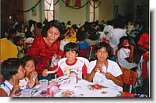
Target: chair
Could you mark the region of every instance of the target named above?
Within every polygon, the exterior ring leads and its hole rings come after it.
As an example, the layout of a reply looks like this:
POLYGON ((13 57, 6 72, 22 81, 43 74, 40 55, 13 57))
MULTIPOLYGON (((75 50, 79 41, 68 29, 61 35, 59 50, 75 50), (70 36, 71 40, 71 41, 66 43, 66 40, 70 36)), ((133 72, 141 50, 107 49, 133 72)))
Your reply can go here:
POLYGON ((83 49, 79 49, 79 56, 82 57, 89 58, 90 48, 87 48, 83 49))
POLYGON ((137 72, 124 68, 121 68, 122 72, 123 72, 122 77, 123 82, 124 86, 127 85, 129 86, 129 91, 127 92, 132 93, 132 90, 136 84, 137 78, 137 72))

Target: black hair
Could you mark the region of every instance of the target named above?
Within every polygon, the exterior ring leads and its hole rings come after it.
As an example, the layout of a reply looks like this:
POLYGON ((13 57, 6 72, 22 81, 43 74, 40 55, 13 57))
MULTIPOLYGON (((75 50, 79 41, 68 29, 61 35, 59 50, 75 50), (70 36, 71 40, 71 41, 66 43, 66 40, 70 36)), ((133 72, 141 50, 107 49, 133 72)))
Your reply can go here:
POLYGON ((106 50, 108 53, 109 58, 111 55, 112 57, 113 52, 112 54, 112 49, 110 45, 107 43, 101 42, 97 44, 96 47, 96 53, 99 49, 103 48, 106 48, 106 50))
POLYGON ((17 58, 10 58, 2 62, 1 67, 1 74, 2 74, 4 79, 6 80, 10 80, 14 74, 15 75, 17 72, 18 74, 18 70, 21 64, 20 60, 17 58))
POLYGON ((35 64, 35 61, 33 57, 29 56, 23 56, 25 57, 21 58, 21 63, 24 68, 25 66, 27 62, 27 61, 31 60, 34 61, 35 64))
POLYGON ((122 46, 122 44, 124 40, 128 40, 130 44, 130 40, 128 36, 124 36, 120 38, 120 41, 118 45, 118 49, 120 49, 122 46))
POLYGON ((71 42, 67 44, 64 46, 64 50, 65 52, 72 51, 76 51, 74 52, 78 53, 79 47, 76 43, 73 43, 71 42))
POLYGON ((36 25, 37 27, 41 29, 42 27, 42 23, 41 22, 37 22, 36 25))
POLYGON ((47 37, 47 33, 48 29, 52 28, 50 27, 55 27, 59 30, 60 34, 60 35, 64 34, 64 30, 65 28, 63 24, 57 20, 53 20, 47 23, 46 24, 43 28, 42 33, 44 37, 47 37))

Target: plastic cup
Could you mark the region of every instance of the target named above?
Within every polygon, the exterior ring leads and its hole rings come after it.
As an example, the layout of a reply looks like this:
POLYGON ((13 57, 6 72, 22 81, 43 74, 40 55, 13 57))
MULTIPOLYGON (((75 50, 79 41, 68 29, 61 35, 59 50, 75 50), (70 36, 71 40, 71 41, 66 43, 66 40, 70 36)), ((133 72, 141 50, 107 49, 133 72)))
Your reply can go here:
POLYGON ((23 97, 30 97, 31 95, 32 90, 30 89, 23 89, 21 92, 23 97))
POLYGON ((42 90, 47 90, 48 85, 48 81, 49 80, 43 79, 39 81, 41 91, 42 90))

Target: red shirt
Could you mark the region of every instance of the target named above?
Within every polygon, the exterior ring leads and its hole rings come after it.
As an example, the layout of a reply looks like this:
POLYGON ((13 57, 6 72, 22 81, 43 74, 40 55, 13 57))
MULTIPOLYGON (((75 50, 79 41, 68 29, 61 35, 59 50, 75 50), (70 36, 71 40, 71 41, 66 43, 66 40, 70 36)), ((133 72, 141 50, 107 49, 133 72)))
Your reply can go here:
POLYGON ((143 33, 139 39, 139 41, 137 43, 138 45, 145 49, 148 49, 149 47, 149 33, 148 35, 145 31, 145 33, 143 33))
POLYGON ((36 70, 40 76, 40 73, 41 75, 43 71, 46 67, 54 54, 56 54, 60 56, 63 56, 64 54, 64 52, 60 50, 60 41, 58 40, 54 42, 51 46, 47 45, 44 39, 43 40, 43 36, 39 36, 35 38, 31 48, 29 50, 28 48, 27 54, 35 58, 36 62, 37 62, 36 66, 36 70))

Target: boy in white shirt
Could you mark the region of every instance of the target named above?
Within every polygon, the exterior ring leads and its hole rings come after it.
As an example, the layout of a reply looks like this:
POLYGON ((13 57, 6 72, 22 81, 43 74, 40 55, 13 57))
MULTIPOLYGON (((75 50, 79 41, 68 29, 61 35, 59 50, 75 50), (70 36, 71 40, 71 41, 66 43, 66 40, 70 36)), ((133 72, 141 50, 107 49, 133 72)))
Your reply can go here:
MULTIPOLYGON (((76 76, 80 79, 85 79, 87 75, 87 61, 85 58, 84 61, 82 57, 77 57, 78 55, 78 50, 79 48, 77 44, 75 43, 69 43, 67 44, 66 44, 64 48, 65 52, 66 58, 62 58, 58 63, 58 70, 57 75, 58 77, 63 76, 69 76, 72 74, 70 73, 75 73, 76 76)), ((88 63, 89 65, 89 60, 88 63)))

